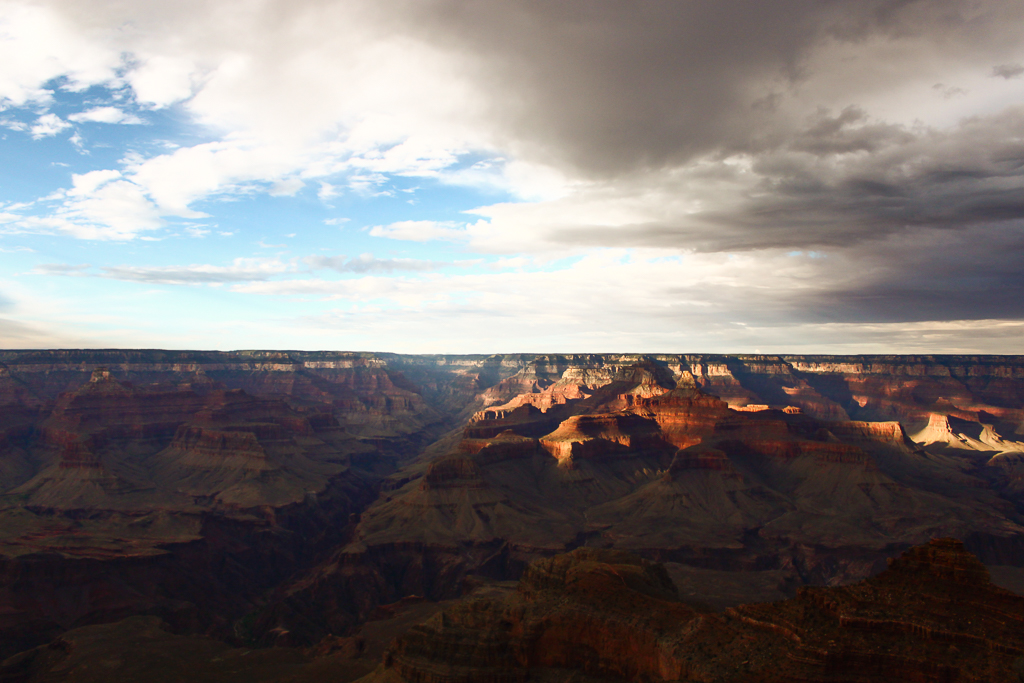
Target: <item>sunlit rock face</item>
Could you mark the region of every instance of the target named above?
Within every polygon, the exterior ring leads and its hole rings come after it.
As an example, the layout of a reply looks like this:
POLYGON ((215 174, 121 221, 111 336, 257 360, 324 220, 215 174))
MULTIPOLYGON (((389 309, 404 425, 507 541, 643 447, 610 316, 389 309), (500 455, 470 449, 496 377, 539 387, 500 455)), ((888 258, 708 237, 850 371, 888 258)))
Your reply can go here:
MULTIPOLYGON (((800 586, 849 584, 877 573, 904 550, 937 537, 957 538, 989 565, 1024 568, 1024 359, 1004 357, 825 357, 676 355, 406 356, 383 354, 276 352, 56 351, 0 353, 0 633, 9 653, 44 642, 66 629, 140 614, 157 615, 176 629, 269 643, 312 644, 327 636, 349 637, 383 605, 406 599, 456 599, 479 580, 517 580, 531 563, 579 548, 626 552, 663 564, 670 577, 716 606, 793 595, 800 586)), ((622 675, 656 676, 656 668, 624 668, 622 675)))

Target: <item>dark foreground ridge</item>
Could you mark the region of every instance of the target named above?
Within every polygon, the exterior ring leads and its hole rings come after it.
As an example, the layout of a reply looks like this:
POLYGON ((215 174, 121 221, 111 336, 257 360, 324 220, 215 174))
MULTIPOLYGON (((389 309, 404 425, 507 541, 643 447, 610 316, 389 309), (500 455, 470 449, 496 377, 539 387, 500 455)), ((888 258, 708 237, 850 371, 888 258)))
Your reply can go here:
POLYGON ((888 560, 933 538, 958 538, 1004 586, 1024 586, 1024 356, 872 356, 558 355, 434 356, 328 352, 100 351, 0 352, 0 657, 95 634, 136 631, 154 642, 198 638, 231 661, 256 647, 260 657, 296 656, 287 666, 345 659, 350 678, 372 670, 391 638, 452 601, 501 593, 536 563, 574 550, 627 552, 663 567, 685 603, 705 620, 748 623, 724 608, 795 597, 798 605, 821 587, 851 585, 884 570, 888 560))
POLYGON ((797 597, 783 602, 740 606, 717 615, 679 601, 664 567, 622 552, 584 548, 532 564, 526 571, 515 594, 503 600, 469 600, 447 610, 400 637, 385 656, 384 665, 364 682, 464 683, 541 680, 578 680, 577 673, 611 680, 769 682, 798 681, 1017 682, 1024 649, 1024 598, 992 585, 984 566, 955 539, 938 539, 908 551, 879 576, 845 587, 801 589, 797 597))
MULTIPOLYGON (((580 681, 692 681, 728 683, 915 681, 923 683, 1017 683, 1024 666, 1024 598, 991 584, 985 567, 955 539, 937 539, 908 551, 879 576, 844 587, 803 588, 793 600, 740 606, 718 613, 681 600, 664 566, 621 551, 586 548, 534 562, 507 597, 463 600, 406 631, 384 652, 383 663, 360 683, 508 683, 580 681)), ((336 641, 333 648, 240 650, 209 638, 174 635, 155 617, 134 617, 114 624, 79 628, 42 647, 17 655, 0 665, 0 681, 31 683, 68 680, 90 683, 116 679, 128 683, 189 681, 351 681, 361 670, 359 641, 336 641)))

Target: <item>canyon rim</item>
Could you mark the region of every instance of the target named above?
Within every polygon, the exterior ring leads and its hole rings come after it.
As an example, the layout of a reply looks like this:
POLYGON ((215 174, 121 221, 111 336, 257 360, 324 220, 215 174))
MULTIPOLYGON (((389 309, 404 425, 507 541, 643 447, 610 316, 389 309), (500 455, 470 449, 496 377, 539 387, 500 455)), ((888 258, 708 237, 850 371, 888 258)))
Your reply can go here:
POLYGON ((746 356, 666 354, 435 356, 337 352, 0 351, 3 428, 0 598, 4 680, 47 681, 180 675, 183 666, 200 680, 316 680, 318 676, 420 681, 559 680, 574 677, 700 681, 879 680, 894 669, 910 680, 1013 680, 1023 649, 1013 629, 1024 617, 1024 512, 1020 485, 1024 464, 1024 358, 1003 356, 746 356), (166 660, 183 647, 196 654, 170 667, 166 660))

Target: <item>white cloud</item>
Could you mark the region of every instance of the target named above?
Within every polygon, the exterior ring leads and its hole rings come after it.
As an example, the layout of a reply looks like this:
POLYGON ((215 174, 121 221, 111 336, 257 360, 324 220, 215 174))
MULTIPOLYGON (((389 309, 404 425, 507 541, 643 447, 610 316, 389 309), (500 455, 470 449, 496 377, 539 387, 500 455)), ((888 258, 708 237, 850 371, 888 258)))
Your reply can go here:
POLYGON ((79 196, 84 196, 92 193, 101 186, 111 181, 122 177, 120 172, 116 170, 99 170, 88 172, 84 174, 72 174, 72 189, 68 191, 68 195, 79 196))
POLYGON ((233 292, 303 300, 329 300, 339 304, 333 313, 297 319, 293 326, 312 336, 317 328, 336 332, 356 330, 368 347, 409 352, 710 352, 749 352, 758 347, 765 352, 901 353, 931 352, 940 347, 955 352, 1012 353, 1023 322, 990 320, 905 323, 828 323, 787 321, 787 311, 798 297, 817 285, 838 286, 852 274, 820 259, 777 252, 767 255, 690 254, 683 257, 666 257, 659 252, 628 250, 602 250, 554 268, 509 272, 448 274, 428 272, 391 278, 372 273, 355 279, 293 279, 239 283, 229 287, 233 292))
POLYGON ((77 131, 69 138, 69 142, 74 146, 76 150, 79 154, 88 155, 89 151, 84 148, 84 140, 78 131, 77 131))
POLYGON ((86 271, 91 267, 89 264, 81 264, 77 265, 67 264, 40 264, 33 268, 31 274, 44 275, 81 276, 87 275, 86 271))
POLYGON ((317 195, 320 200, 325 202, 338 196, 339 192, 335 186, 327 182, 320 182, 320 186, 317 195))
POLYGON ((24 122, 9 118, 0 119, 0 125, 14 131, 23 132, 29 130, 29 125, 24 122))
POLYGON ((97 107, 81 112, 69 115, 67 120, 75 122, 95 122, 113 124, 144 124, 143 120, 137 116, 124 111, 116 107, 110 106, 97 107))
POLYGON ((386 176, 380 173, 373 173, 367 174, 353 174, 348 177, 348 187, 356 193, 369 196, 376 196, 389 194, 387 192, 376 192, 377 188, 386 183, 388 179, 386 176))
POLYGON ((219 266, 208 264, 197 264, 182 266, 162 266, 156 267, 134 266, 117 266, 101 267, 98 272, 90 270, 90 265, 44 264, 36 267, 33 272, 37 274, 83 276, 96 277, 152 284, 171 284, 180 285, 236 283, 267 280, 273 276, 297 271, 296 262, 285 262, 278 259, 237 258, 228 266, 219 266))
POLYGON ((294 264, 281 261, 277 259, 237 258, 231 266, 216 266, 205 264, 176 267, 146 267, 124 266, 102 268, 103 276, 115 279, 158 284, 188 284, 262 281, 282 273, 292 272, 297 268, 294 264))
POLYGON ((79 239, 125 241, 140 237, 141 233, 162 227, 162 221, 139 187, 130 182, 122 180, 100 184, 87 195, 63 193, 45 199, 63 199, 56 209, 45 215, 18 215, 11 223, 16 232, 33 232, 45 234, 62 233, 79 239))
POLYGON ((58 232, 81 239, 122 241, 136 238, 142 233, 156 229, 164 225, 159 214, 140 186, 126 179, 117 170, 98 170, 72 176, 72 187, 66 191, 58 191, 44 200, 58 202, 55 209, 46 215, 36 216, 18 215, 13 222, 23 230, 48 233, 58 232))
POLYGON ((302 189, 305 185, 302 181, 296 178, 288 178, 274 183, 268 193, 272 196, 293 196, 302 189))
POLYGON ((427 272, 446 267, 458 267, 466 264, 461 263, 441 262, 407 258, 385 259, 380 259, 366 252, 357 258, 316 256, 308 257, 302 260, 312 269, 329 269, 342 273, 389 273, 397 271, 427 272))
MULTIPOLYGON (((797 258, 780 252, 769 256, 706 254, 666 257, 663 252, 648 250, 602 249, 573 260, 548 267, 523 270, 446 275, 438 274, 389 278, 372 276, 343 280, 306 279, 240 284, 235 290, 266 295, 319 295, 331 298, 386 299, 413 309, 435 302, 466 302, 470 311, 477 305, 486 305, 513 317, 526 314, 542 300, 551 311, 572 311, 581 318, 602 319, 602 327, 614 327, 617 315, 623 322, 634 315, 642 319, 654 312, 687 311, 707 315, 708 310, 730 308, 724 315, 736 315, 734 303, 750 307, 771 307, 771 303, 764 298, 756 302, 749 296, 752 291, 774 292, 772 298, 784 299, 804 287, 808 277, 818 277, 832 283, 838 275, 828 276, 828 266, 808 258, 797 258)), ((321 266, 334 259, 314 256, 306 262, 321 266)))
POLYGON ((125 180, 116 180, 100 186, 89 195, 69 200, 53 216, 53 225, 62 232, 81 239, 106 240, 130 240, 145 231, 154 230, 162 226, 159 214, 138 185, 125 180))
POLYGON ((50 113, 38 117, 35 123, 31 127, 30 132, 33 139, 38 139, 53 136, 65 129, 69 128, 71 124, 63 120, 55 114, 50 113))
MULTIPOLYGON (((438 182, 498 193, 464 223, 413 219, 369 228, 369 236, 412 242, 447 241, 476 252, 509 255, 488 273, 440 274, 426 260, 371 257, 315 262, 347 274, 345 279, 314 278, 249 263, 152 268, 125 266, 86 272, 138 282, 234 283, 236 292, 334 298, 350 308, 381 300, 380 329, 414 329, 402 321, 459 317, 516 340, 563 324, 602 343, 665 339, 698 327, 737 340, 731 320, 761 320, 768 337, 774 321, 799 315, 808 290, 850 290, 876 272, 883 257, 855 259, 915 220, 945 220, 991 201, 990 217, 1019 210, 1019 126, 1024 86, 1019 64, 1024 57, 1014 3, 986 1, 972 5, 972 31, 953 29, 916 3, 896 3, 883 26, 875 15, 846 23, 858 3, 810 3, 768 10, 754 3, 725 23, 716 3, 662 4, 620 23, 614 11, 577 18, 529 3, 493 4, 457 13, 444 11, 444 3, 300 2, 245 0, 124 3, 41 0, 0 3, 0 108, 30 105, 36 138, 55 135, 73 122, 133 123, 123 106, 98 106, 63 119, 46 110, 53 89, 105 84, 146 110, 177 105, 182 119, 198 124, 204 142, 128 156, 115 167, 74 175, 70 187, 35 203, 53 210, 30 218, 10 206, 0 216, 6 231, 34 230, 91 239, 156 240, 169 217, 198 218, 211 198, 241 198, 257 192, 289 196, 309 185, 325 203, 343 192, 367 196, 402 191, 394 175, 433 178, 419 196, 427 198, 438 182), (789 252, 821 245, 825 263, 789 252), (646 20, 663 9, 676 26, 646 20), (953 179, 978 191, 956 195, 953 179), (799 22, 770 23, 790 11, 799 22), (897 206, 911 194, 917 205, 897 206)), ((941 242, 935 231, 915 233, 925 245, 941 242)), ((85 152, 78 133, 70 141, 85 152)))
POLYGON ((458 241, 466 239, 466 231, 455 222, 420 220, 418 221, 400 221, 384 226, 373 226, 369 231, 370 236, 399 240, 422 242, 437 240, 448 241, 458 241))
MULTIPOLYGON (((580 253, 593 246, 595 241, 605 246, 637 244, 639 229, 654 224, 685 225, 688 217, 706 207, 727 191, 752 182, 741 178, 716 177, 711 183, 695 178, 687 179, 685 191, 680 182, 664 173, 634 184, 599 182, 579 184, 555 199, 533 202, 509 202, 480 207, 466 212, 482 218, 467 225, 462 235, 474 250, 493 253, 524 253, 566 255, 580 253)), ((669 247, 675 251, 688 247, 684 239, 669 247)))
MULTIPOLYGON (((19 232, 60 233, 81 239, 122 241, 134 239, 149 231, 156 230, 164 225, 159 212, 146 195, 144 188, 124 178, 119 171, 108 169, 72 175, 72 188, 61 190, 39 200, 46 203, 55 202, 53 209, 41 215, 9 212, 7 221, 19 232)), ((21 212, 30 207, 20 206, 21 212)))
MULTIPOLYGON (((434 177, 448 183, 497 188, 521 198, 551 202, 593 185, 593 174, 578 172, 569 149, 589 134, 582 123, 548 130, 546 116, 562 116, 545 100, 542 62, 529 62, 509 75, 528 79, 506 84, 493 76, 517 61, 502 62, 501 55, 531 60, 532 54, 516 52, 515 41, 494 46, 497 66, 487 61, 492 53, 473 44, 473 19, 485 30, 515 33, 544 17, 522 8, 457 18, 439 15, 431 3, 388 10, 369 2, 323 3, 235 0, 213 4, 188 1, 172 5, 64 3, 53 1, 36 5, 8 3, 0 17, 6 31, 2 49, 10 51, 9 83, 0 85, 0 96, 15 104, 46 97, 44 87, 54 76, 67 75, 73 88, 95 83, 127 84, 142 105, 160 108, 176 103, 220 139, 136 162, 118 170, 142 189, 160 215, 197 216, 193 203, 259 185, 290 194, 300 181, 319 180, 321 201, 335 196, 335 177, 358 193, 377 194, 392 174, 434 177), (486 158, 469 168, 458 168, 455 162, 470 151, 486 158)), ((767 77, 756 63, 749 82, 735 83, 736 89, 771 103, 779 117, 752 134, 786 134, 785 126, 824 105, 840 109, 855 100, 880 117, 909 124, 919 119, 938 126, 1020 99, 1022 79, 1015 79, 1014 42, 1007 37, 1002 48, 977 51, 969 39, 937 54, 927 32, 898 35, 880 29, 853 40, 809 38, 785 68, 801 70, 800 88, 788 88, 782 76, 767 77), (938 75, 970 95, 920 104, 938 75)), ((536 27, 565 39, 566 62, 551 63, 551 79, 568 74, 590 77, 599 62, 588 62, 575 33, 562 34, 561 16, 536 27)), ((645 136, 643 101, 632 112, 640 118, 597 127, 604 141, 594 153, 613 155, 624 140, 645 136)), ((600 118, 601 93, 592 94, 593 82, 576 79, 580 92, 566 97, 565 103, 600 118)), ((73 115, 80 120, 129 122, 128 115, 113 106, 73 115)), ((517 227, 501 224, 506 235, 495 235, 499 222, 491 221, 488 249, 521 236, 517 227)), ((608 31, 607 17, 594 15, 594 30, 608 31)), ((610 85, 633 88, 632 79, 620 84, 612 73, 610 85)), ((992 16, 1013 16, 1012 11, 996 7, 992 16)), ((623 160, 620 175, 634 170, 623 160)), ((650 169, 671 171, 652 160, 650 169)), ((57 129, 43 126, 40 135, 57 129)), ((701 195, 686 187, 688 197, 701 195)))
POLYGON ((36 3, 16 2, 0 3, 0 91, 0 107, 47 102, 52 94, 44 87, 50 80, 63 76, 68 79, 68 86, 73 89, 82 89, 90 85, 110 82, 116 79, 116 70, 121 64, 121 53, 117 46, 108 43, 103 30, 95 26, 83 27, 59 8, 36 3))
POLYGON ((199 69, 190 58, 171 55, 156 54, 149 56, 127 74, 126 79, 131 86, 139 102, 158 108, 168 106, 191 96, 195 79, 199 69))
MULTIPOLYGON (((480 97, 465 78, 458 57, 424 41, 402 36, 368 2, 329 4, 234 1, 214 4, 186 2, 175 6, 137 5, 74 5, 55 1, 41 5, 6 5, 0 19, 7 34, 0 51, 3 68, 0 97, 16 105, 47 99, 46 84, 56 76, 67 76, 71 88, 100 83, 129 85, 138 103, 155 108, 180 103, 193 120, 220 134, 220 139, 144 159, 136 159, 117 169, 141 190, 159 216, 198 217, 192 203, 219 195, 251 190, 254 182, 275 194, 291 195, 307 180, 324 179, 319 192, 323 201, 337 195, 330 177, 340 175, 355 192, 376 194, 387 173, 434 174, 456 160, 458 151, 489 147, 474 121, 483 112, 480 97)), ((118 107, 106 106, 71 115, 75 122, 135 123, 139 120, 118 107)), ((35 136, 54 135, 68 123, 49 113, 35 125, 35 136)), ((124 236, 121 227, 107 226, 124 236)))
POLYGON ((190 208, 190 204, 200 199, 220 193, 233 191, 242 183, 263 180, 275 181, 283 178, 291 169, 287 161, 288 153, 271 147, 255 147, 242 141, 214 142, 180 148, 171 153, 129 163, 125 171, 137 185, 145 188, 156 209, 164 214, 190 218, 203 217, 201 213, 190 208))

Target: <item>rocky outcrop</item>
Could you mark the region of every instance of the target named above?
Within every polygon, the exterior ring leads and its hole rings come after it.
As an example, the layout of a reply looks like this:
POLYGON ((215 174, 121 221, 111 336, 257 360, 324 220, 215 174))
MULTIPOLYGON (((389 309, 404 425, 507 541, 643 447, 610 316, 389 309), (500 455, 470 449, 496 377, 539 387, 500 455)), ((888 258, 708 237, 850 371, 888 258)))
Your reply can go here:
POLYGON ((946 452, 950 450, 990 452, 1002 453, 1011 452, 1024 452, 1024 441, 1004 437, 998 432, 995 424, 989 418, 982 421, 978 419, 965 420, 950 414, 932 413, 926 426, 913 436, 914 441, 935 451, 946 452))
POLYGON ((347 683, 372 670, 372 666, 360 660, 359 641, 339 639, 315 652, 283 647, 257 649, 230 644, 202 634, 181 634, 172 625, 156 616, 133 616, 112 623, 74 628, 47 644, 21 653, 0 663, 0 680, 4 683, 54 683, 59 680, 79 683, 171 683, 181 681, 192 683, 311 683, 324 680, 340 683, 347 683))
POLYGON ((538 441, 529 437, 521 436, 510 430, 504 430, 491 439, 463 439, 459 445, 459 450, 473 455, 476 462, 482 465, 486 465, 508 460, 522 459, 531 457, 536 451, 538 446, 538 441))
POLYGON ((463 488, 469 486, 483 486, 480 471, 472 457, 456 455, 432 461, 422 479, 421 489, 426 490, 457 487, 463 488))
POLYGON ((21 582, 40 561, 35 595, 59 594, 58 607, 27 601, 0 585, 5 637, 40 626, 36 634, 147 610, 193 628, 231 629, 229 621, 259 607, 245 623, 255 641, 270 643, 286 630, 295 642, 311 642, 329 633, 343 635, 371 616, 378 605, 412 595, 453 598, 475 574, 513 580, 531 561, 580 547, 626 549, 703 575, 743 571, 776 572, 785 586, 850 582, 880 569, 888 558, 933 536, 957 536, 989 562, 1024 564, 1024 469, 1016 449, 1024 421, 1024 357, 864 357, 589 354, 582 355, 408 356, 369 353, 100 351, 0 352, 0 556, 21 582), (254 602, 276 585, 265 606, 254 602))
POLYGON ((255 431, 220 431, 193 425, 183 425, 178 428, 171 446, 181 450, 190 465, 197 468, 214 469, 226 464, 252 470, 265 470, 271 467, 267 461, 267 455, 255 431))
POLYGON ((464 430, 465 437, 472 439, 489 439, 509 429, 522 436, 538 437, 549 432, 558 422, 557 413, 545 413, 531 404, 524 404, 515 407, 507 408, 493 408, 476 413, 464 430))
POLYGON ((762 682, 789 681, 1018 681, 1015 664, 1024 651, 1024 599, 992 585, 982 564, 953 539, 939 539, 907 552, 878 577, 843 588, 804 588, 797 598, 777 603, 738 607, 717 615, 681 602, 663 567, 624 553, 586 549, 534 563, 524 573, 516 594, 504 600, 471 600, 445 611, 399 638, 385 656, 383 667, 367 680, 412 681, 431 683, 540 680, 560 669, 613 680, 762 682))
POLYGON ((675 589, 663 568, 623 553, 582 549, 569 555, 538 561, 525 571, 516 596, 507 602, 471 601, 439 615, 400 638, 386 655, 383 664, 405 681, 445 681, 526 680, 532 668, 568 668, 589 674, 624 679, 674 680, 681 677, 678 663, 666 659, 660 641, 668 624, 692 621, 698 613, 676 601, 675 589))
POLYGON ((325 352, 237 352, 101 351, 4 352, 0 357, 0 384, 7 383, 9 392, 0 387, 0 399, 21 405, 39 405, 88 381, 95 369, 106 368, 112 378, 141 385, 157 382, 189 387, 200 393, 215 388, 240 388, 254 394, 273 394, 342 408, 350 428, 384 432, 401 428, 407 434, 444 417, 429 405, 431 398, 447 414, 516 402, 547 410, 567 402, 583 400, 599 389, 621 381, 632 382, 629 372, 642 372, 649 395, 672 388, 686 375, 700 388, 736 407, 758 404, 780 409, 791 406, 821 420, 899 420, 916 430, 933 413, 951 414, 966 419, 997 421, 997 431, 1010 438, 1022 422, 1024 358, 1003 356, 833 356, 607 355, 411 356, 325 352))
MULTIPOLYGON (((362 558, 361 580, 376 586, 375 593, 396 600, 412 584, 439 596, 458 593, 460 578, 477 571, 508 580, 531 560, 583 545, 623 549, 709 571, 770 570, 784 572, 795 584, 844 583, 868 576, 897 551, 936 535, 957 535, 995 562, 1016 556, 1016 537, 1024 538, 1024 529, 1001 490, 962 462, 932 456, 908 438, 900 422, 826 421, 799 410, 776 408, 740 412, 698 388, 697 381, 679 364, 675 389, 645 360, 632 369, 622 363, 599 377, 590 366, 577 373, 553 366, 549 378, 531 369, 538 386, 578 381, 580 397, 539 407, 535 400, 514 400, 477 412, 456 441, 427 461, 408 466, 360 519, 352 546, 329 564, 351 568, 354 556, 362 558), (416 583, 408 584, 408 566, 416 566, 416 583)), ((317 570, 318 580, 301 579, 290 590, 275 628, 293 629, 289 612, 304 611, 301 621, 325 623, 313 595, 349 595, 345 572, 317 570)), ((998 475, 1024 481, 1006 462, 998 475)))
POLYGON ((381 461, 364 468, 365 455, 379 450, 343 430, 329 412, 295 409, 279 398, 252 396, 241 390, 141 387, 116 379, 110 370, 97 369, 75 390, 62 393, 32 429, 12 434, 4 459, 17 454, 16 468, 6 468, 10 483, 0 500, 0 637, 7 647, 31 645, 69 627, 141 613, 158 614, 180 628, 231 632, 231 621, 252 610, 254 598, 345 537, 350 515, 369 503, 381 461))
POLYGON ((857 441, 865 440, 878 442, 901 449, 912 448, 914 444, 906 435, 905 431, 899 422, 877 422, 848 421, 830 424, 828 430, 837 437, 857 441))
MULTIPOLYGON (((796 597, 767 604, 750 604, 718 612, 682 601, 664 566, 623 552, 586 548, 536 561, 525 570, 516 589, 456 602, 400 634, 384 652, 383 663, 362 681, 426 681, 435 682, 594 680, 698 681, 724 683, 779 683, 795 681, 879 683, 893 681, 1016 683, 1023 651, 1024 599, 991 585, 984 567, 953 539, 938 539, 908 551, 879 576, 850 586, 802 589, 796 597)), ((185 635, 156 616, 135 616, 108 624, 74 628, 51 641, 0 662, 0 680, 23 683, 51 683, 55 681, 159 680, 350 681, 373 668, 367 652, 376 648, 371 631, 352 637, 328 637, 305 650, 283 644, 295 634, 277 629, 274 648, 239 648, 202 635, 185 635)), ((394 621, 393 616, 424 605, 422 598, 408 598, 374 611, 375 625, 394 621)))
POLYGON ((716 397, 692 389, 678 389, 658 396, 640 398, 631 405, 632 412, 653 419, 658 425, 665 441, 677 448, 685 448, 699 442, 715 431, 716 426, 731 414, 724 402, 716 397))
POLYGON ((737 608, 731 613, 758 627, 785 634, 793 647, 787 655, 787 668, 822 677, 843 670, 858 671, 869 680, 900 680, 1013 681, 1017 675, 1013 667, 1024 651, 1019 635, 1024 618, 1024 599, 992 584, 984 566, 955 539, 938 539, 908 551, 878 577, 846 587, 802 589, 797 599, 771 607, 764 605, 737 608))
POLYGON ((687 473, 696 470, 708 470, 728 473, 731 478, 742 478, 739 473, 732 464, 726 453, 720 449, 695 447, 681 450, 676 453, 665 476, 667 481, 676 481, 685 477, 687 473))
POLYGON ((538 439, 540 446, 554 457, 562 466, 573 467, 576 459, 596 459, 621 456, 627 453, 638 454, 651 449, 664 449, 667 445, 663 439, 658 425, 654 420, 633 414, 575 415, 562 422, 556 430, 538 439))

